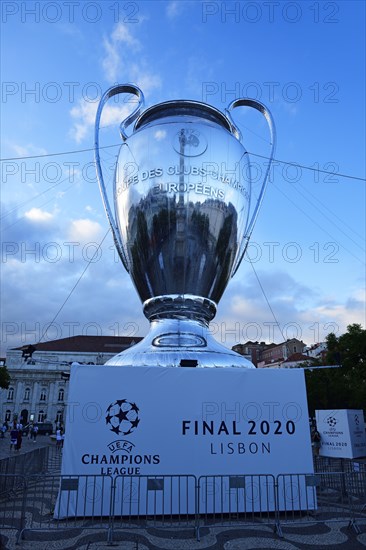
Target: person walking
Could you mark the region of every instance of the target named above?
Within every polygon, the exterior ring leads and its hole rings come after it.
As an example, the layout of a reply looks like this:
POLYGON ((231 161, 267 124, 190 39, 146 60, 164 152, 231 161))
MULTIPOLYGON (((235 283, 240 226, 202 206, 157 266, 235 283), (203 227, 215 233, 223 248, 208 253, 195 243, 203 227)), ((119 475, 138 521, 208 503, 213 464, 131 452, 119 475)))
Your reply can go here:
POLYGON ((1 434, 1 439, 4 439, 5 438, 5 434, 7 430, 7 427, 5 422, 4 421, 3 425, 2 425, 0 430, 1 434))
POLYGON ((36 425, 33 426, 32 434, 33 438, 33 442, 35 443, 36 441, 38 430, 38 426, 36 425))
POLYGON ((56 431, 56 448, 59 450, 61 450, 62 446, 62 429, 60 428, 59 427, 56 431))
POLYGON ((314 450, 314 454, 315 456, 319 456, 319 453, 321 445, 321 437, 319 431, 318 431, 316 426, 314 426, 312 433, 312 445, 314 450))
POLYGON ((22 443, 22 429, 18 427, 17 430, 17 437, 15 450, 18 451, 20 451, 22 443))
POLYGON ((14 423, 10 433, 10 450, 14 450, 16 449, 18 434, 18 432, 15 421, 14 423))
POLYGON ((32 438, 33 433, 33 429, 34 425, 32 423, 30 424, 29 424, 28 428, 28 432, 27 436, 30 441, 32 438))

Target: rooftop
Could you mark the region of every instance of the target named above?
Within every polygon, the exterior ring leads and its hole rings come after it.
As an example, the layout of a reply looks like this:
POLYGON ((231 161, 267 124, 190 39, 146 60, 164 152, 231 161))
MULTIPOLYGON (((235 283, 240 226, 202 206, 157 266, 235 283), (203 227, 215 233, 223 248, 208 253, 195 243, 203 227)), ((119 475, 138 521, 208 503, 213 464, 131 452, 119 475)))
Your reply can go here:
POLYGON ((295 353, 291 355, 284 361, 284 363, 289 362, 301 362, 308 361, 306 362, 313 361, 314 361, 314 358, 308 356, 301 353, 295 353))
POLYGON ((12 349, 18 350, 26 353, 30 348, 34 348, 32 352, 44 351, 57 352, 101 353, 111 353, 115 354, 141 341, 143 337, 133 336, 96 336, 78 335, 76 336, 34 344, 33 346, 26 345, 12 349))

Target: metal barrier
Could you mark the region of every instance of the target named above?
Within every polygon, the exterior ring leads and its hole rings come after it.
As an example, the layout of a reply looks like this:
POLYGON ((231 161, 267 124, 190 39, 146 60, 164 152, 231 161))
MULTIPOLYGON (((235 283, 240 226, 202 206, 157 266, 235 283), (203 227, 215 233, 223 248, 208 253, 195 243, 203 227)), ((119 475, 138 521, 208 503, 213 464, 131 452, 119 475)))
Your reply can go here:
POLYGON ((196 495, 197 479, 194 475, 124 476, 115 477, 112 517, 112 532, 132 528, 136 529, 159 528, 183 529, 188 528, 196 532, 197 525, 196 506, 196 495))
POLYGON ((350 506, 352 514, 352 518, 351 523, 357 533, 361 533, 356 520, 359 518, 366 519, 366 468, 358 472, 356 471, 347 474, 347 489, 350 502, 350 506))
POLYGON ((23 528, 25 515, 26 487, 26 479, 23 475, 5 474, 0 474, 0 485, 1 489, 0 500, 0 532, 1 532, 7 529, 17 530, 19 534, 23 528))
MULTIPOLYGON (((306 474, 282 474, 277 476, 276 481, 277 507, 276 531, 282 537, 282 524, 297 524, 309 521, 314 522, 346 522, 356 530, 357 534, 361 532, 356 522, 356 515, 355 502, 362 502, 362 495, 365 489, 361 486, 364 482, 363 475, 356 479, 357 473, 329 472, 324 473, 306 474)), ((362 514, 361 506, 358 513, 362 514)))
POLYGON ((48 461, 46 467, 47 474, 48 473, 61 473, 62 453, 63 449, 57 448, 56 446, 50 445, 48 448, 48 461))
POLYGON ((223 475, 201 476, 198 481, 197 500, 197 514, 198 518, 197 531, 197 537, 199 541, 199 530, 202 525, 209 527, 226 526, 254 525, 258 523, 272 525, 275 530, 276 523, 275 519, 276 507, 276 487, 274 475, 223 475))
POLYGON ((310 474, 257 475, 216 475, 196 477, 192 475, 128 476, 88 475, 73 476, 0 474, 0 530, 9 529, 17 530, 19 540, 25 532, 97 529, 106 532, 107 542, 112 543, 115 533, 129 529, 164 528, 178 530, 185 528, 192 529, 200 540, 200 527, 216 527, 269 525, 282 537, 282 527, 310 522, 346 522, 360 534, 357 519, 366 518, 365 497, 365 476, 363 472, 326 472, 310 474))
POLYGON ((315 471, 320 473, 333 472, 340 472, 351 473, 356 471, 361 472, 366 476, 366 463, 357 461, 357 459, 338 458, 332 457, 314 456, 314 467, 315 471))
MULTIPOLYGON (((11 456, 0 460, 0 474, 7 475, 11 474, 14 475, 26 475, 26 476, 34 474, 41 473, 48 471, 50 456, 50 446, 41 447, 28 452, 11 456)), ((0 486, 0 494, 1 492, 1 484, 0 486)))
POLYGON ((64 530, 75 529, 99 529, 107 531, 107 540, 109 540, 111 531, 111 500, 113 479, 109 476, 103 475, 83 475, 73 476, 48 475, 44 476, 33 476, 27 479, 25 511, 32 512, 27 517, 20 534, 21 538, 26 531, 40 531, 60 529, 64 530))

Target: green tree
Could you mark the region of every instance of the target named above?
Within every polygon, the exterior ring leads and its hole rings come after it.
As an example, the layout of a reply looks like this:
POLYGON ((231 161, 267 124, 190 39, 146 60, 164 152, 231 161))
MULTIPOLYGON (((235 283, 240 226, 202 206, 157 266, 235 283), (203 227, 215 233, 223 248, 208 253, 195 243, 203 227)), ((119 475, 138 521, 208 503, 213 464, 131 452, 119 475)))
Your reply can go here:
POLYGON ((10 376, 6 366, 1 366, 0 369, 0 388, 6 389, 9 387, 10 381, 10 376))
POLYGON ((327 347, 326 365, 341 365, 341 368, 312 370, 306 372, 306 378, 309 409, 312 415, 315 409, 344 409, 349 408, 366 409, 366 331, 358 324, 348 325, 346 333, 338 337, 333 332, 326 337, 327 347))
POLYGON ((339 369, 343 375, 342 380, 345 396, 345 402, 348 408, 366 408, 366 330, 362 329, 361 324, 352 324, 347 327, 347 332, 338 338, 338 346, 337 350, 342 369, 339 369))

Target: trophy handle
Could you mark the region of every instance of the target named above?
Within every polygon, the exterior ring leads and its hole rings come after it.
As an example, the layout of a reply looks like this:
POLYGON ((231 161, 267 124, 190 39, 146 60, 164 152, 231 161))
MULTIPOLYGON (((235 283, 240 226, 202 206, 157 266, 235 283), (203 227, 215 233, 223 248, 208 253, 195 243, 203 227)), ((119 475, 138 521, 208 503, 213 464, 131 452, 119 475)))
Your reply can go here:
POLYGON ((129 116, 123 120, 120 126, 120 133, 123 141, 127 140, 126 128, 133 123, 140 113, 144 103, 144 97, 143 92, 136 86, 129 83, 124 85, 117 85, 110 88, 103 94, 100 100, 96 114, 94 147, 97 176, 104 207, 112 232, 115 245, 120 258, 127 272, 129 272, 127 256, 123 246, 114 216, 111 210, 105 185, 100 161, 99 146, 99 138, 100 122, 103 109, 108 100, 112 97, 119 94, 126 93, 136 95, 139 101, 137 106, 129 116))
POLYGON ((226 113, 232 127, 232 133, 241 141, 242 136, 240 131, 233 121, 230 113, 234 108, 243 106, 247 107, 251 107, 257 110, 264 115, 269 127, 271 140, 270 143, 271 147, 269 160, 258 199, 250 221, 247 228, 245 236, 239 250, 236 261, 233 266, 232 273, 233 277, 239 267, 247 249, 249 242, 263 199, 268 180, 269 171, 274 155, 276 143, 276 132, 273 118, 271 113, 261 102, 247 98, 241 98, 231 102, 226 110, 226 113))

